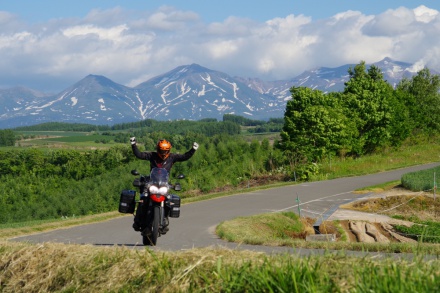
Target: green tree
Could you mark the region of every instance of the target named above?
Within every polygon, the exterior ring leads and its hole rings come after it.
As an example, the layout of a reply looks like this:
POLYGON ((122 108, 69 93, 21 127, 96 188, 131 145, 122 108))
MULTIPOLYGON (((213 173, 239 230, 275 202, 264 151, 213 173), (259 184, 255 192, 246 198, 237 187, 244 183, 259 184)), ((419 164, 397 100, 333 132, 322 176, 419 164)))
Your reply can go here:
POLYGON ((413 123, 413 129, 430 132, 434 132, 440 130, 440 76, 431 74, 429 69, 426 68, 421 70, 414 76, 410 79, 403 79, 398 85, 396 90, 398 91, 400 95, 404 97, 405 104, 409 111, 409 116, 413 123))
POLYGON ((291 87, 292 99, 287 102, 284 120, 285 120, 284 126, 281 134, 282 142, 280 147, 294 159, 289 162, 294 165, 304 160, 311 162, 319 161, 322 157, 330 153, 334 154, 343 149, 349 148, 349 143, 354 131, 354 127, 344 114, 340 102, 339 95, 335 94, 325 94, 321 91, 303 87, 291 87))
POLYGON ((349 70, 350 79, 345 83, 344 96, 343 100, 345 105, 346 112, 345 113, 350 120, 355 122, 358 131, 357 146, 353 152, 359 155, 372 152, 378 148, 389 143, 392 132, 392 122, 394 121, 393 110, 395 103, 392 86, 383 79, 383 75, 378 67, 373 65, 367 71, 364 60, 362 62, 349 70))
POLYGON ((14 132, 11 130, 8 129, 4 130, 0 130, 0 146, 12 146, 15 144, 16 138, 14 132))
POLYGON ((390 141, 391 145, 396 146, 401 145, 404 140, 410 136, 411 132, 414 128, 414 123, 410 117, 410 113, 409 109, 406 105, 406 101, 409 94, 400 90, 396 89, 393 94, 393 98, 392 102, 393 106, 392 108, 393 118, 390 125, 391 129, 390 141))

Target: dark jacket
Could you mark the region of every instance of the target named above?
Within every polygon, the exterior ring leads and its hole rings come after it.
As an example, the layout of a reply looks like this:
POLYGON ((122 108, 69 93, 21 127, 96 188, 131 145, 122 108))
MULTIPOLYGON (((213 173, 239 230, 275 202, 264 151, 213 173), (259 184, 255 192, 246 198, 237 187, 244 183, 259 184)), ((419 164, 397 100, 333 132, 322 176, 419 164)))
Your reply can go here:
POLYGON ((194 154, 196 150, 192 148, 184 154, 180 154, 170 153, 167 159, 163 160, 158 156, 157 152, 142 152, 137 148, 136 144, 132 145, 132 150, 134 154, 137 158, 150 161, 150 170, 156 167, 165 168, 169 173, 172 166, 175 162, 185 161, 191 158, 194 154))

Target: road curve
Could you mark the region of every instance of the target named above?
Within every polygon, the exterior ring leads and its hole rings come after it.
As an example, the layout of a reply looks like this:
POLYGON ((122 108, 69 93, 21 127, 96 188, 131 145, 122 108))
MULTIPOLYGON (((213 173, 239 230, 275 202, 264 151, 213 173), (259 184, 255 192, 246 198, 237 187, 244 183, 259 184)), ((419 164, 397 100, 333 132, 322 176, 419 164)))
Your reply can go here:
MULTIPOLYGON (((223 221, 242 216, 280 211, 291 211, 298 212, 298 197, 302 216, 319 217, 343 203, 357 198, 361 195, 351 192, 359 188, 396 180, 400 180, 401 176, 406 173, 435 167, 440 165, 440 163, 433 163, 369 175, 306 183, 250 192, 182 205, 180 218, 170 218, 170 231, 165 235, 159 238, 155 250, 176 251, 204 247, 224 247, 246 249, 268 252, 295 252, 301 254, 322 253, 318 250, 297 249, 284 247, 280 248, 267 247, 229 243, 218 238, 214 232, 215 227, 223 221)), ((111 246, 116 245, 137 248, 143 248, 140 234, 132 230, 133 215, 129 215, 107 221, 14 238, 10 240, 36 243, 53 242, 111 246)))

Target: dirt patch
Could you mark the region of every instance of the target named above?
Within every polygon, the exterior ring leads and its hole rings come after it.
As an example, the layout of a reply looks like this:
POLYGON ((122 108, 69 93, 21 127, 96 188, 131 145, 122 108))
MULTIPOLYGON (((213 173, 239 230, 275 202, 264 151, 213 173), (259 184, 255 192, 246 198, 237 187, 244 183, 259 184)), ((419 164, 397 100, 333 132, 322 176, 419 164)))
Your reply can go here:
POLYGON ((404 220, 399 220, 391 217, 398 216, 403 219, 407 219, 416 218, 420 220, 440 221, 440 200, 434 200, 433 193, 419 192, 414 192, 398 187, 389 190, 374 194, 368 198, 349 203, 344 205, 324 223, 322 229, 334 233, 339 241, 344 239, 342 234, 345 233, 345 240, 351 242, 379 242, 383 243, 396 242, 416 242, 414 239, 402 236, 394 229, 394 225, 403 225, 410 226, 414 224, 410 221, 404 220), (335 219, 339 226, 339 229, 331 228, 335 219))
MULTIPOLYGON (((347 241, 350 242, 357 242, 356 235, 353 233, 352 232, 349 226, 349 220, 344 220, 340 222, 342 228, 347 238, 347 241)), ((341 234, 341 240, 343 239, 341 234)))
POLYGON ((413 239, 401 236, 394 230, 393 226, 385 222, 381 223, 379 222, 371 223, 366 221, 350 220, 343 220, 339 221, 324 221, 319 227, 320 234, 334 234, 336 237, 336 241, 356 242, 373 243, 409 242, 416 242, 413 239))

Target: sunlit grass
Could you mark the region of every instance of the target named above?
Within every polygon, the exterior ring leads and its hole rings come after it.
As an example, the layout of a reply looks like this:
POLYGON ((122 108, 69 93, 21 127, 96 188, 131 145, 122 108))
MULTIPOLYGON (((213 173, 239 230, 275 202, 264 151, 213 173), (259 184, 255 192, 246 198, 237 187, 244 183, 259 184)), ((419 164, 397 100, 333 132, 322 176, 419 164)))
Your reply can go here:
POLYGON ((356 190, 355 192, 359 193, 366 192, 382 192, 390 190, 397 187, 401 185, 401 181, 400 180, 396 180, 396 181, 385 182, 377 185, 364 187, 356 190))
POLYGON ((336 178, 355 176, 370 174, 417 165, 440 161, 440 144, 436 143, 431 143, 429 144, 414 145, 408 146, 403 146, 397 149, 388 149, 376 154, 368 155, 357 158, 328 158, 323 160, 320 164, 320 174, 311 179, 314 180, 332 179, 336 178))
POLYGON ((48 243, 37 245, 18 243, 0 242, 0 281, 2 292, 235 292, 439 292, 440 261, 436 259, 426 259, 422 254, 409 259, 400 259, 374 256, 352 257, 342 253, 327 253, 305 257, 294 254, 290 255, 278 254, 268 255, 249 251, 214 248, 193 249, 179 252, 156 252, 148 249, 134 250, 123 247, 97 247, 89 245, 68 245, 48 243))

